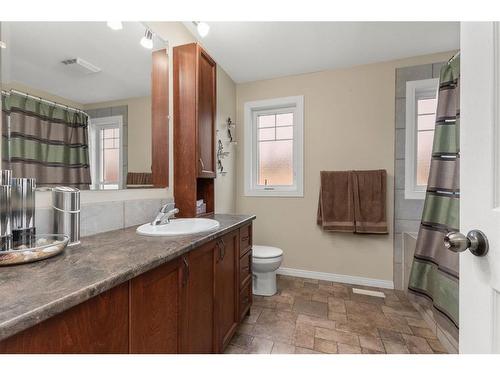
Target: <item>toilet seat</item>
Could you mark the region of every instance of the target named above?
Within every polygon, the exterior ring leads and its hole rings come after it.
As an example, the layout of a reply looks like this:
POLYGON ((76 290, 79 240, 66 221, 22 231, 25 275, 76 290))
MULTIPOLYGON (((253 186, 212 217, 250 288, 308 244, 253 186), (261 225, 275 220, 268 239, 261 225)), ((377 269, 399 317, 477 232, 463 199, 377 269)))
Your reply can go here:
POLYGON ((264 259, 277 258, 282 256, 283 255, 283 251, 279 248, 275 247, 258 245, 254 245, 252 248, 252 257, 255 258, 260 259, 264 259))

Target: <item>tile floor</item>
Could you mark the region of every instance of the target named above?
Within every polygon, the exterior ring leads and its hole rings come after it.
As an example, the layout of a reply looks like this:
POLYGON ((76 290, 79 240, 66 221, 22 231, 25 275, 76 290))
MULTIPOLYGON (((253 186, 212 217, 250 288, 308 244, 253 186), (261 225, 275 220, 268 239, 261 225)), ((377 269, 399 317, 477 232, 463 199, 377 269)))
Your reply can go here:
POLYGON ((254 296, 254 302, 250 314, 241 325, 225 352, 230 354, 255 353, 287 354, 294 353, 330 353, 334 354, 361 353, 400 353, 429 354, 447 352, 433 332, 401 291, 356 286, 355 288, 383 291, 385 298, 356 294, 352 292, 352 285, 284 276, 278 276, 278 294, 271 297, 254 296))

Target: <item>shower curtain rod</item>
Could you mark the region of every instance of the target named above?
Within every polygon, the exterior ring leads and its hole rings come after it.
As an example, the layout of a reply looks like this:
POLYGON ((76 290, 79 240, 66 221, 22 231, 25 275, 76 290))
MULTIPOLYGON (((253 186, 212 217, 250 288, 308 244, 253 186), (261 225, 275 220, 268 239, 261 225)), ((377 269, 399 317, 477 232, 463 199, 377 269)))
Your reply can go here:
POLYGON ((79 112, 86 115, 88 118, 88 114, 84 111, 77 108, 72 107, 52 101, 44 99, 40 97, 31 95, 14 89, 13 89, 9 91, 3 90, 2 91, 5 95, 9 95, 12 93, 10 92, 20 95, 46 103, 55 106, 67 109, 72 111, 79 112))

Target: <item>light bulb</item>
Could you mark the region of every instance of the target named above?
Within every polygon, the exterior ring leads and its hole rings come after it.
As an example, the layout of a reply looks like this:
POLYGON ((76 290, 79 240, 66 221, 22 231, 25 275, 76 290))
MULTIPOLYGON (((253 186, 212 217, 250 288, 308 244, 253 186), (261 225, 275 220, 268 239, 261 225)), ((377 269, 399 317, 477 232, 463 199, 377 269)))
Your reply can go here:
POLYGON ((110 29, 115 30, 120 30, 124 27, 123 26, 121 21, 107 21, 107 25, 110 29))
POLYGON ((203 22, 197 22, 197 31, 200 36, 200 37, 204 38, 208 33, 210 29, 210 27, 207 23, 203 22))
POLYGON ((153 36, 152 32, 148 29, 147 29, 144 36, 141 38, 140 43, 144 48, 148 49, 152 49, 153 47, 153 42, 152 38, 153 36))
POLYGON ((5 42, 0 40, 0 48, 5 49, 7 48, 7 46, 5 42))

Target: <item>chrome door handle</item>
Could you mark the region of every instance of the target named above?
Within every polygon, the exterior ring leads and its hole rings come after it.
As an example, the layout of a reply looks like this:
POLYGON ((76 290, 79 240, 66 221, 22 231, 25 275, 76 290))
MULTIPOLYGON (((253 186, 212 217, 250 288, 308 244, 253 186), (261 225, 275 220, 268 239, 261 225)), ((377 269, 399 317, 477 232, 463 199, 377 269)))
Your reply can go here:
POLYGON ((445 235, 444 240, 444 244, 446 248, 454 252, 460 253, 468 249, 472 252, 471 253, 477 256, 484 256, 488 253, 489 247, 488 240, 485 234, 478 230, 470 230, 466 236, 458 232, 450 232, 445 235))

